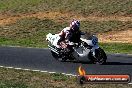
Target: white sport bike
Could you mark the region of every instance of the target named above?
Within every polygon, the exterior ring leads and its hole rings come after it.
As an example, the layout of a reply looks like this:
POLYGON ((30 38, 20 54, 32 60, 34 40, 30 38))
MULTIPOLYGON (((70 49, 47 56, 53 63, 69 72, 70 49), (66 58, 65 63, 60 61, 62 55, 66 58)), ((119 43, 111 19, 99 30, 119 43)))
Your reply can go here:
POLYGON ((66 42, 64 41, 59 44, 61 45, 57 45, 57 43, 60 38, 58 34, 52 34, 50 33, 46 35, 46 39, 49 43, 48 46, 51 51, 53 57, 57 60, 61 61, 65 61, 70 60, 70 61, 74 60, 76 61, 80 60, 77 58, 80 58, 87 57, 90 62, 96 64, 105 64, 107 59, 106 53, 105 53, 103 49, 101 49, 98 45, 98 38, 94 35, 92 35, 88 37, 85 37, 88 35, 83 35, 80 39, 80 43, 66 42))

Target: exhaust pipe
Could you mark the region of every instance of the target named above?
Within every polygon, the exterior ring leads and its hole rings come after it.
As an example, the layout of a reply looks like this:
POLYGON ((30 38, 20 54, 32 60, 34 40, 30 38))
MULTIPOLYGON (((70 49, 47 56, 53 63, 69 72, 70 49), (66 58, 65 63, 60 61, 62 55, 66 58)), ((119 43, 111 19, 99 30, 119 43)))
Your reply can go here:
POLYGON ((48 44, 49 49, 57 54, 59 54, 59 52, 51 46, 49 45, 48 44))

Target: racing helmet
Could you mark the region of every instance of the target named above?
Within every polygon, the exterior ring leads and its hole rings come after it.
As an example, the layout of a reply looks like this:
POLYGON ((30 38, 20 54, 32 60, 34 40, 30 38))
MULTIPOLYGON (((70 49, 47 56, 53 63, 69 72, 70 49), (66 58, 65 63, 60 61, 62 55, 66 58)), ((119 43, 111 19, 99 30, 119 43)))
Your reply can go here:
POLYGON ((80 26, 80 21, 76 20, 73 20, 70 24, 70 28, 75 31, 79 30, 80 26))

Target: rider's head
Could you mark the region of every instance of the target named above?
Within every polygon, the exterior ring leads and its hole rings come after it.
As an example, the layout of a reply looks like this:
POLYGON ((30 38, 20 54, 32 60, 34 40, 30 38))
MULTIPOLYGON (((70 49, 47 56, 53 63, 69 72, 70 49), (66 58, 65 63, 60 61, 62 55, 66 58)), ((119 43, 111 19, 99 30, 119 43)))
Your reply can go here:
POLYGON ((78 31, 80 27, 80 21, 76 20, 73 20, 70 24, 70 29, 75 30, 73 31, 78 31))

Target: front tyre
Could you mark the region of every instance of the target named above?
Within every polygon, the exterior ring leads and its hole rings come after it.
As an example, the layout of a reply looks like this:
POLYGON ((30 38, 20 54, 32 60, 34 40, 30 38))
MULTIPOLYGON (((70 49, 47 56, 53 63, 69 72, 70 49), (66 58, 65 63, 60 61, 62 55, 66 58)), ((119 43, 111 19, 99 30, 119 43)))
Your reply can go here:
POLYGON ((103 49, 99 48, 95 50, 95 56, 93 56, 91 52, 89 55, 89 57, 92 63, 97 64, 101 64, 99 65, 104 64, 105 64, 107 59, 106 53, 105 53, 103 49))

